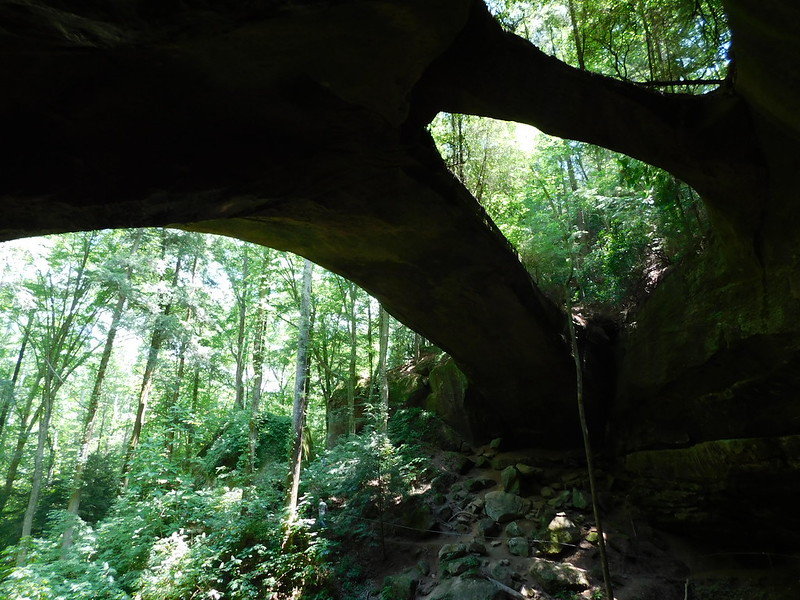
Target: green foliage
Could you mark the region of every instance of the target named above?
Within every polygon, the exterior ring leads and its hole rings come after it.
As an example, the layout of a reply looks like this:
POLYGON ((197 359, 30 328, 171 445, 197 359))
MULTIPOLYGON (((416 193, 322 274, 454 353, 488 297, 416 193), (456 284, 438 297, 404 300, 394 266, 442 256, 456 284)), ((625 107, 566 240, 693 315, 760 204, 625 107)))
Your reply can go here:
POLYGON ((387 433, 392 443, 397 447, 402 449, 403 454, 411 456, 418 456, 426 446, 438 448, 444 447, 451 434, 446 424, 435 413, 416 407, 397 409, 392 415, 388 423, 387 433))
MULTIPOLYGON (((586 69, 621 79, 640 82, 724 78, 727 72, 727 49, 730 43, 730 36, 721 0, 594 0, 578 2, 571 0, 548 0, 537 2, 526 0, 490 0, 489 7, 506 28, 530 40, 544 51, 576 66, 584 65, 586 69)), ((686 86, 670 85, 662 89, 703 93, 713 86, 686 86)))
POLYGON ((82 485, 82 496, 79 515, 86 523, 95 524, 107 514, 116 498, 118 490, 118 462, 115 456, 110 454, 102 455, 98 453, 94 453, 89 456, 85 466, 82 485))
POLYGON ((286 597, 295 589, 304 590, 303 598, 331 598, 328 542, 309 527, 309 522, 301 521, 292 533, 290 546, 284 546, 282 496, 273 493, 271 487, 242 489, 223 487, 197 489, 180 479, 172 485, 149 489, 148 496, 123 495, 97 530, 64 511, 53 512, 44 538, 30 540, 27 566, 20 568, 13 567, 18 547, 9 547, 4 554, 4 578, 0 584, 0 597, 12 600, 34 599, 39 600, 126 599, 133 596, 142 600, 184 600, 216 597, 244 600, 260 597, 286 597), (66 552, 61 549, 61 535, 70 526, 74 527, 74 543, 66 552))
POLYGON ((3 553, 3 562, 5 566, 5 576, 0 583, 0 597, 15 600, 121 600, 130 598, 119 585, 116 572, 107 562, 97 558, 97 540, 94 531, 79 519, 63 511, 52 513, 46 537, 31 539, 28 544, 28 561, 24 567, 12 567, 18 550, 17 546, 8 547, 3 553), (63 532, 69 527, 73 527, 74 543, 67 551, 63 550, 60 543, 63 532))
MULTIPOLYGON (((329 499, 329 504, 332 508, 329 513, 329 527, 338 537, 375 541, 377 533, 376 519, 391 506, 398 504, 409 495, 423 461, 409 445, 394 446, 388 436, 374 431, 368 431, 363 434, 349 437, 325 453, 309 466, 304 475, 304 482, 309 500, 321 498, 329 499)), ((313 501, 308 506, 316 506, 313 501)))
MULTIPOLYGON (((207 475, 228 477, 233 474, 244 476, 248 469, 249 451, 249 435, 250 417, 245 411, 239 411, 224 426, 220 434, 204 455, 202 461, 202 469, 207 475)), ((262 465, 268 462, 286 463, 291 449, 292 431, 292 422, 291 417, 265 413, 258 418, 258 444, 256 450, 257 464, 262 465)))
POLYGON ((651 289, 664 269, 701 246, 708 224, 698 197, 690 188, 667 173, 633 159, 583 143, 560 140, 540 134, 532 138, 532 147, 525 149, 509 124, 457 115, 441 115, 430 127, 443 155, 455 172, 473 193, 514 246, 541 289, 560 303, 569 287, 573 302, 605 311, 630 305, 651 289))

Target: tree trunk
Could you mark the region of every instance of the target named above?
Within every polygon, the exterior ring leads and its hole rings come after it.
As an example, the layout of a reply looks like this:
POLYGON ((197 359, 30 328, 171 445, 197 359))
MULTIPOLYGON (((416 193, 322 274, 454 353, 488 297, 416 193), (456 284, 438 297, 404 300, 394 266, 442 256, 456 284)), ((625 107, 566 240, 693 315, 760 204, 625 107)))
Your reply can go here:
POLYGON ((292 525, 296 519, 301 467, 302 461, 303 438, 307 403, 306 382, 308 367, 308 350, 310 335, 311 292, 313 263, 305 258, 304 263, 300 309, 300 320, 298 331, 296 372, 294 392, 293 417, 293 430, 294 434, 292 460, 290 468, 290 489, 288 503, 287 540, 292 525))
POLYGON ((52 374, 45 377, 45 385, 43 389, 43 395, 41 408, 42 418, 39 425, 37 447, 34 459, 34 468, 31 491, 29 497, 29 501, 24 515, 19 549, 16 562, 17 566, 22 566, 26 563, 33 520, 38 503, 44 471, 44 454, 48 436, 53 407, 52 374))
MULTIPOLYGON (((198 408, 199 389, 200 377, 200 364, 197 363, 194 369, 191 405, 190 409, 192 415, 196 415, 198 408)), ((185 458, 188 460, 193 456, 194 438, 194 433, 195 427, 192 422, 187 429, 185 458)))
POLYGON ((255 337, 253 343, 253 369, 254 373, 250 405, 249 440, 249 468, 251 475, 255 473, 256 467, 256 454, 258 435, 258 416, 263 383, 265 338, 268 321, 268 313, 266 307, 269 290, 267 276, 267 271, 269 263, 269 255, 267 254, 264 259, 259 279, 257 318, 255 337))
POLYGON ((368 362, 369 384, 369 389, 366 391, 367 399, 370 403, 373 399, 373 395, 375 376, 374 363, 375 353, 373 343, 373 324, 371 307, 372 309, 372 298, 367 303, 367 344, 368 362))
MULTIPOLYGON (((90 445, 92 441, 96 414, 101 396, 102 388, 121 317, 128 297, 124 291, 120 291, 112 316, 111 322, 108 332, 84 419, 79 451, 73 476, 72 487, 66 511, 74 515, 78 514, 81 499, 84 469, 90 453, 90 445)), ((61 548, 65 550, 71 546, 73 531, 71 527, 65 531, 61 548)), ((138 239, 131 252, 135 252, 138 245, 138 239)), ((130 276, 130 268, 127 275, 130 276)))
POLYGON ((379 362, 378 367, 380 398, 379 423, 379 430, 384 433, 386 432, 388 423, 388 391, 387 364, 389 333, 389 315, 381 304, 379 315, 379 362))
POLYGON ((573 38, 576 50, 576 54, 579 66, 582 71, 586 70, 584 55, 584 48, 583 41, 580 34, 578 19, 574 0, 569 0, 568 3, 573 38))
POLYGON ((571 292, 568 288, 565 295, 568 328, 570 337, 570 344, 575 366, 576 382, 576 396, 578 412, 587 466, 593 510, 597 531, 606 598, 614 598, 608 561, 603 527, 600 512, 595 478, 594 461, 586 418, 584 402, 583 367, 578 347, 572 312, 571 292))
POLYGON ((42 377, 37 377, 37 381, 28 396, 21 420, 19 432, 15 449, 9 464, 3 489, 0 492, 0 514, 2 512, 11 495, 16 475, 24 454, 24 450, 33 427, 39 419, 41 415, 41 405, 35 412, 28 423, 28 420, 34 397, 39 389, 39 382, 42 377))
POLYGON ((240 289, 235 290, 238 312, 238 321, 236 347, 235 398, 235 406, 237 410, 243 410, 245 403, 244 376, 246 353, 245 345, 246 343, 246 321, 248 296, 249 256, 245 249, 242 267, 242 276, 240 282, 240 289))
MULTIPOLYGON (((152 387, 153 377, 157 364, 160 350, 166 337, 166 332, 164 320, 172 313, 172 300, 166 300, 163 305, 162 312, 156 320, 151 337, 147 360, 138 397, 137 412, 122 468, 122 489, 126 490, 129 480, 129 472, 133 456, 138 446, 149 402, 149 398, 152 387)), ((178 256, 172 283, 173 290, 177 285, 183 256, 178 256)))
MULTIPOLYGON (((180 392, 185 370, 187 348, 189 347, 189 337, 191 334, 191 321, 194 313, 191 304, 186 309, 185 328, 185 336, 181 340, 179 346, 177 366, 174 386, 170 405, 167 409, 168 428, 166 434, 166 440, 167 456, 169 461, 173 459, 175 444, 176 430, 180 424, 179 411, 180 392)), ((191 272, 192 283, 195 283, 199 254, 195 253, 192 263, 191 272)))
POLYGON ((349 328, 349 341, 350 345, 349 350, 347 386, 348 434, 355 435, 355 398, 356 376, 357 352, 357 328, 356 303, 356 285, 348 280, 347 285, 347 292, 349 296, 348 314, 349 328))
POLYGON ((16 385, 28 342, 34 311, 30 310, 28 314, 27 323, 23 330, 23 337, 11 381, 10 382, 3 395, 2 407, 0 409, 0 443, 1 443, 8 415, 14 405, 16 394, 16 385))

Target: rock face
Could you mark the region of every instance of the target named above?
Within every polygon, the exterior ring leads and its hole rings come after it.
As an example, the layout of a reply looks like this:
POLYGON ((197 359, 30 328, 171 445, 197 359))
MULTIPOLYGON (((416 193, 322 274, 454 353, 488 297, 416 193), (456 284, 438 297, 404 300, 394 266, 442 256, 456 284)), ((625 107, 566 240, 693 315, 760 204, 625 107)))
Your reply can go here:
POLYGON ((625 467, 632 480, 631 486, 638 504, 648 511, 656 524, 691 537, 706 539, 713 535, 720 544, 740 546, 750 544, 758 547, 793 548, 791 537, 782 535, 770 524, 778 522, 783 531, 798 531, 800 520, 795 507, 800 488, 800 436, 720 440, 705 442, 683 449, 641 451, 628 454, 625 467))
POLYGON ((635 317, 636 323, 621 338, 619 383, 611 419, 615 449, 623 458, 632 496, 661 526, 699 537, 713 535, 739 544, 745 540, 772 545, 780 541, 763 527, 764 520, 777 520, 787 527, 797 527, 797 517, 789 499, 800 490, 798 431, 800 403, 788 400, 800 386, 800 296, 793 288, 790 271, 776 266, 764 270, 744 264, 735 274, 723 269, 724 259, 716 248, 665 279, 635 317))

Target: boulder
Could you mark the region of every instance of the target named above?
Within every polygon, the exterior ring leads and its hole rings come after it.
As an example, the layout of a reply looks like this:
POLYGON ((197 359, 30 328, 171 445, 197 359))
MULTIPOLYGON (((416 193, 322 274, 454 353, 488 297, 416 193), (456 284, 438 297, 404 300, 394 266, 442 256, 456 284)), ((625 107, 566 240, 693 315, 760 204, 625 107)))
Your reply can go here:
POLYGON ((502 561, 491 566, 490 571, 491 577, 503 584, 509 587, 513 586, 514 571, 508 563, 508 561, 502 561))
POLYGON ((464 510, 471 514, 475 515, 482 512, 484 508, 485 503, 483 499, 479 497, 474 497, 464 506, 464 510))
POLYGON ((512 537, 507 540, 507 544, 510 554, 517 556, 526 557, 530 556, 530 545, 528 539, 525 537, 512 537))
POLYGON ((487 555, 487 550, 484 544, 474 541, 467 544, 467 548, 470 553, 476 554, 484 556, 487 555))
POLYGON ((512 521, 506 525, 505 530, 505 534, 509 537, 519 537, 524 535, 521 527, 517 521, 512 521))
POLYGON ((484 537, 494 537, 498 535, 499 531, 499 527, 497 523, 491 518, 487 517, 488 518, 481 519, 478 523, 478 530, 480 535, 484 537))
POLYGON ((560 554, 564 549, 577 544, 581 538, 581 530, 566 515, 566 513, 557 513, 548 526, 548 530, 547 534, 549 542, 540 547, 542 551, 548 554, 560 554))
POLYGON ((456 482, 458 478, 457 474, 449 471, 443 471, 431 481, 431 486, 434 491, 441 492, 446 492, 450 490, 452 485, 456 482))
POLYGON ((388 576, 384 579, 381 591, 381 600, 413 600, 421 577, 421 574, 415 567, 397 575, 388 576))
POLYGON ((580 591, 589 588, 590 584, 584 572, 567 563, 560 563, 538 558, 533 558, 529 570, 536 583, 541 586, 543 590, 549 594, 553 594, 563 591, 580 591))
POLYGON ((402 537, 419 538, 428 536, 438 528, 437 520, 430 507, 426 504, 417 496, 415 499, 410 499, 402 505, 402 510, 400 522, 401 528, 398 528, 397 534, 404 536, 402 537))
POLYGON ((499 523, 507 522, 521 517, 526 513, 530 506, 529 501, 517 495, 499 491, 490 492, 485 495, 485 510, 487 515, 499 523))
POLYGON ((515 466, 517 470, 523 478, 536 479, 543 477, 544 472, 543 468, 527 465, 523 463, 517 463, 515 466))
POLYGON ((432 600, 505 600, 505 594, 496 586, 490 582, 484 579, 458 577, 443 581, 433 592, 429 597, 432 600))
POLYGON ((480 561, 476 555, 469 555, 460 558, 456 558, 451 560, 441 561, 439 567, 440 575, 442 579, 458 576, 474 577, 479 575, 480 561))
POLYGON ((475 463, 463 454, 456 452, 448 451, 443 454, 444 465, 447 470, 458 474, 459 475, 464 475, 472 469, 475 463))
POLYGON ((492 478, 486 477, 478 477, 480 478, 468 479, 462 483, 466 490, 473 493, 488 488, 493 487, 497 484, 492 478))
POLYGON ((446 544, 441 547, 438 554, 439 561, 447 561, 466 556, 469 552, 468 545, 461 543, 456 543, 454 544, 446 544))
POLYGON ((506 469, 507 467, 515 465, 516 461, 515 457, 503 454, 499 454, 491 458, 490 465, 492 469, 499 471, 506 469))
POLYGON ((519 473, 515 467, 516 466, 509 466, 501 471, 501 483, 504 491, 513 494, 518 494, 520 490, 520 478, 519 473))

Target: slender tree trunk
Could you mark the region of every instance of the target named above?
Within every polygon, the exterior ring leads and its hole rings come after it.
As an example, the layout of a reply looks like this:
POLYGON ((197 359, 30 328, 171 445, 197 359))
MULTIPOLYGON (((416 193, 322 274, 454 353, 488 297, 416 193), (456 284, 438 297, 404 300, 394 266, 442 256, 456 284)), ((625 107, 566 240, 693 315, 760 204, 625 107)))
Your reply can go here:
MULTIPOLYGON (((200 379, 200 363, 195 364, 192 388, 191 405, 190 409, 192 415, 196 415, 198 408, 199 389, 200 379)), ((187 429, 185 457, 188 461, 193 455, 195 425, 192 422, 187 429)))
POLYGON ((642 24, 642 27, 645 34, 646 47, 647 51, 649 72, 652 81, 657 81, 658 79, 653 38, 649 20, 644 4, 642 0, 638 0, 636 4, 642 24))
MULTIPOLYGON (((117 302, 113 310, 111 322, 98 368, 83 423, 80 447, 73 476, 72 487, 66 511, 74 515, 78 514, 81 500, 84 469, 90 453, 90 445, 92 441, 96 414, 101 396, 102 388, 122 314, 127 300, 127 294, 123 291, 118 294, 117 302)), ((73 531, 71 527, 65 531, 61 547, 65 550, 71 546, 73 531)))
POLYGON ((0 493, 0 512, 1 514, 11 495, 18 470, 20 464, 24 455, 24 450, 31 432, 34 426, 38 421, 41 415, 41 404, 29 421, 31 407, 39 385, 40 377, 37 377, 36 385, 32 389, 28 396, 21 421, 20 428, 14 452, 11 458, 7 472, 4 486, 0 493))
POLYGON ((245 406, 245 400, 244 377, 246 354, 245 346, 246 342, 246 322, 248 297, 249 255, 245 250, 242 268, 242 277, 239 290, 235 292, 237 301, 238 311, 238 322, 236 348, 235 399, 235 406, 237 410, 243 410, 245 406))
POLYGON ((266 309, 266 304, 269 294, 266 273, 269 262, 268 256, 265 258, 260 275, 258 298, 257 319, 255 337, 253 344, 253 370, 254 374, 251 397, 249 431, 248 435, 249 443, 249 467, 251 475, 256 472, 256 455, 258 436, 258 416, 263 383, 265 338, 268 321, 268 313, 266 309))
POLYGON ((53 400, 51 374, 45 377, 45 385, 43 390, 42 409, 42 417, 40 421, 36 453, 34 459, 34 470, 29 501, 24 515, 22 529, 21 540, 16 562, 17 566, 22 566, 26 563, 30 537, 32 530, 33 519, 38 503, 44 472, 44 454, 48 436, 53 407, 53 400))
POLYGON ((579 418, 582 434, 591 494, 593 511, 597 530, 606 597, 610 599, 614 598, 608 562, 604 533, 599 507, 595 476, 593 452, 591 446, 590 437, 586 420, 583 392, 583 367, 578 347, 572 313, 572 307, 569 290, 566 295, 567 319, 572 353, 575 365, 576 379, 576 395, 579 418))
POLYGON ((568 0, 568 8, 570 16, 571 25, 578 63, 581 70, 586 70, 584 55, 584 47, 581 35, 580 34, 579 25, 574 0, 568 0))
MULTIPOLYGON (((166 444, 168 460, 171 462, 174 454, 175 444, 176 430, 180 424, 179 411, 180 396, 185 370, 187 348, 189 347, 189 341, 188 337, 183 337, 180 342, 179 347, 176 374, 170 406, 168 408, 168 428, 166 434, 166 444)), ((186 311, 185 322, 188 336, 192 330, 193 308, 190 303, 186 311)), ((191 278, 193 285, 195 282, 199 255, 195 254, 192 262, 191 273, 191 278)))
MULTIPOLYGON (((164 320, 171 314, 172 302, 168 299, 164 304, 161 314, 156 320, 151 337, 148 353, 148 357, 138 397, 136 417, 122 467, 122 490, 126 489, 129 481, 130 464, 139 443, 149 401, 155 371, 160 350, 166 337, 166 333, 164 320)), ((173 289, 177 286, 181 266, 182 258, 180 255, 177 259, 172 285, 173 289)))
POLYGON ((304 263, 300 309, 300 320, 298 332, 296 374, 294 392, 293 419, 293 430, 294 434, 292 460, 290 471, 290 489, 288 503, 287 538, 297 515, 297 508, 302 460, 303 438, 307 403, 306 382, 308 367, 308 351, 310 335, 311 290, 313 263, 306 259, 304 263))
POLYGON ((47 475, 45 479, 45 484, 47 488, 52 485, 54 477, 55 465, 55 459, 59 446, 59 433, 58 429, 54 429, 48 437, 48 444, 49 450, 48 463, 46 471, 47 475))
MULTIPOLYGON (((105 437, 108 419, 108 415, 109 409, 108 404, 104 404, 102 408, 96 443, 95 451, 99 453, 106 438, 105 437)), ((116 420, 117 410, 117 399, 115 395, 112 401, 112 422, 116 420)), ((107 450, 107 444, 105 446, 107 450)))
POLYGON ((164 336, 161 325, 157 324, 151 336, 147 361, 138 397, 137 412, 122 467, 122 488, 126 490, 128 483, 128 476, 131 462, 140 440, 141 434, 147 411, 153 378, 164 336))
POLYGON ((388 346, 389 334, 389 315, 381 304, 379 315, 379 362, 378 369, 380 394, 379 431, 386 433, 388 422, 388 390, 387 367, 388 346))
POLYGON ((373 343, 373 322, 371 312, 372 301, 370 299, 367 303, 367 347, 368 359, 369 381, 369 389, 367 393, 368 399, 371 402, 373 398, 373 394, 375 377, 374 362, 375 354, 373 343))
POLYGON ((465 161, 465 143, 463 129, 463 124, 464 116, 457 114, 450 114, 449 118, 451 126, 451 133, 453 142, 452 169, 462 183, 466 184, 464 167, 465 161))
POLYGON ((347 290, 349 297, 348 313, 349 329, 349 354, 348 367, 347 390, 348 432, 351 436, 355 434, 355 398, 356 376, 357 350, 357 326, 356 303, 356 286, 353 282, 348 282, 347 290))
POLYGON ((2 405, 0 408, 0 443, 2 439, 9 413, 14 405, 16 394, 16 387, 19 374, 24 357, 30 334, 30 329, 35 311, 30 310, 28 314, 27 319, 27 323, 23 330, 23 337, 12 377, 6 390, 4 391, 2 405))
POLYGON ((168 460, 171 462, 174 454, 176 431, 179 421, 177 414, 180 397, 181 384, 184 376, 185 368, 186 343, 182 342, 180 346, 176 372, 176 380, 174 386, 170 405, 168 408, 168 427, 165 437, 166 447, 168 460))

